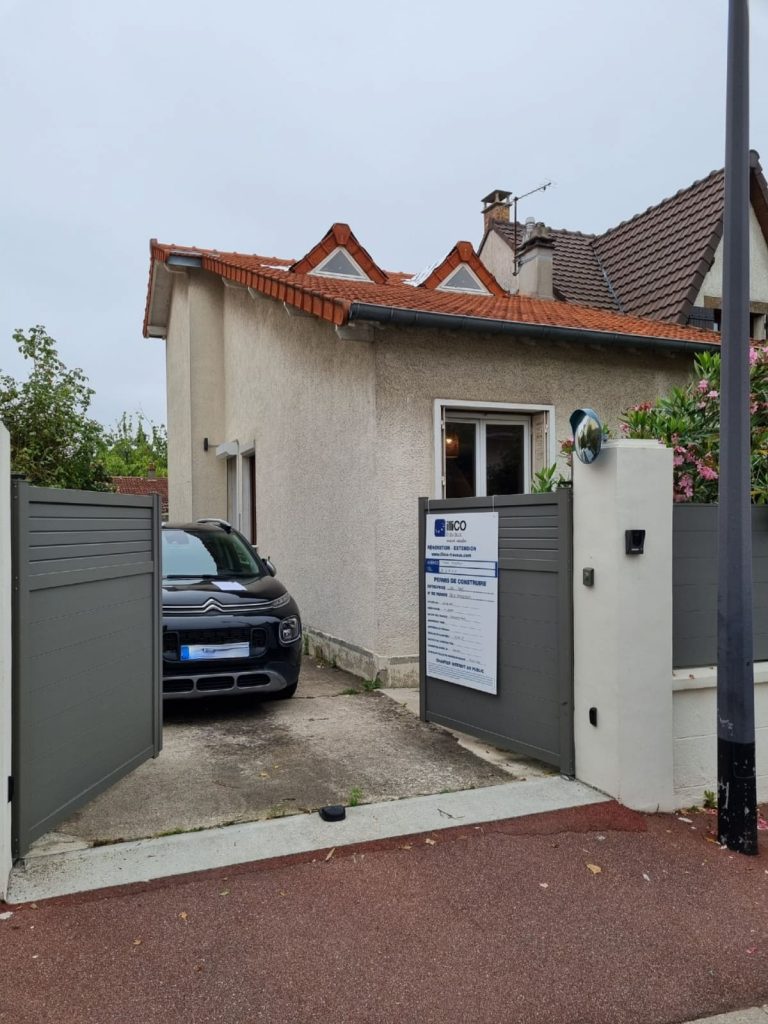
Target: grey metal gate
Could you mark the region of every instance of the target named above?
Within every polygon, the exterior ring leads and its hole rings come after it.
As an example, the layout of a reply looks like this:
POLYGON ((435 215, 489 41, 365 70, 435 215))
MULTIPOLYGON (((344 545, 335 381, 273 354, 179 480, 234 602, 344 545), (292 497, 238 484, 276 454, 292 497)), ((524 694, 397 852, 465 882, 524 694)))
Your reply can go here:
POLYGON ((501 748, 528 755, 558 767, 564 775, 574 774, 572 591, 572 496, 569 488, 550 494, 522 495, 434 501, 420 498, 420 651, 422 719, 464 731, 501 748), (499 512, 498 661, 498 694, 484 693, 426 675, 425 583, 424 568, 426 548, 425 526, 427 513, 471 512, 499 512))
POLYGON ((16 479, 12 485, 13 539, 13 853, 21 857, 35 839, 162 748, 160 619, 161 615, 160 522, 158 498, 38 488, 16 479))
MULTIPOLYGON (((717 644, 718 504, 677 504, 673 510, 673 668, 682 668, 715 665, 717 661, 717 644)), ((755 661, 768 660, 768 507, 754 505, 751 509, 753 557, 753 656, 755 661)))

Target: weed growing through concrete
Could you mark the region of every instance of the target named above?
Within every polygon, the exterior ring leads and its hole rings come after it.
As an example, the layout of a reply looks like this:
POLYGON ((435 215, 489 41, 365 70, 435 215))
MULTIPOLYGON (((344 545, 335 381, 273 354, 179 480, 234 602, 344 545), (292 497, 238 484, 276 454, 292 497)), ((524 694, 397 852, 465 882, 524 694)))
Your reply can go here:
POLYGON ((379 679, 368 679, 363 681, 362 685, 364 690, 367 692, 371 692, 380 689, 382 685, 379 679))
POLYGON ((717 809, 717 796, 715 792, 710 790, 704 790, 704 798, 703 805, 705 809, 717 809))
POLYGON ((348 688, 341 691, 339 695, 359 695, 362 691, 355 688, 348 688))
POLYGON ((361 788, 357 787, 353 787, 350 791, 348 799, 348 806, 353 807, 358 806, 363 796, 363 792, 361 788))

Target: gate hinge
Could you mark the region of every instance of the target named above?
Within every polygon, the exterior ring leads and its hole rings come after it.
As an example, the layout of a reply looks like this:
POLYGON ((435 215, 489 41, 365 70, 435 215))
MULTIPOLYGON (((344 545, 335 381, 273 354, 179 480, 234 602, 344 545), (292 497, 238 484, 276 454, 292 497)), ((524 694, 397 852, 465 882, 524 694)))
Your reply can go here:
POLYGON ((12 801, 14 794, 14 776, 8 776, 7 781, 7 798, 8 802, 12 801))

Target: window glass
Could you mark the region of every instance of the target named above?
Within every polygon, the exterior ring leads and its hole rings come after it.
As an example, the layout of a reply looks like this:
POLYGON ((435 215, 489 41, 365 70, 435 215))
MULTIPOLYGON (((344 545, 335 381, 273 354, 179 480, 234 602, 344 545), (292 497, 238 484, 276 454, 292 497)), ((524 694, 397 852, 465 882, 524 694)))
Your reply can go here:
POLYGON ((439 286, 443 289, 478 292, 484 292, 487 290, 477 280, 467 267, 462 265, 439 286))
POLYGON ((486 495, 518 494, 525 492, 524 479, 525 464, 524 455, 525 430, 522 424, 486 424, 486 495))
POLYGON ((196 531, 189 529, 163 528, 162 533, 162 569, 164 578, 186 578, 209 577, 213 578, 250 577, 261 577, 266 574, 260 561, 249 546, 235 533, 228 533, 222 529, 196 531))
POLYGON ((324 262, 318 266, 316 272, 332 276, 335 275, 349 277, 366 280, 366 276, 359 270, 344 250, 339 249, 324 262))
POLYGON ((476 476, 475 470, 476 460, 476 428, 474 423, 467 423, 446 421, 445 428, 445 497, 450 498, 468 497, 475 496, 476 476))

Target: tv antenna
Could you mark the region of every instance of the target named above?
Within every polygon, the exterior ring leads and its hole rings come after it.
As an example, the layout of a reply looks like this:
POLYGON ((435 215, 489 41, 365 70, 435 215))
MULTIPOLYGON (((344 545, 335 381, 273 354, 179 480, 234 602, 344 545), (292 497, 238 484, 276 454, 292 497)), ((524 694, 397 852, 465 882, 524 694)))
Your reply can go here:
POLYGON ((513 272, 516 277, 519 271, 518 254, 518 230, 517 207, 519 201, 539 192, 543 192, 553 184, 551 180, 519 196, 515 195, 511 197, 511 201, 513 209, 514 239, 513 250, 513 272))

